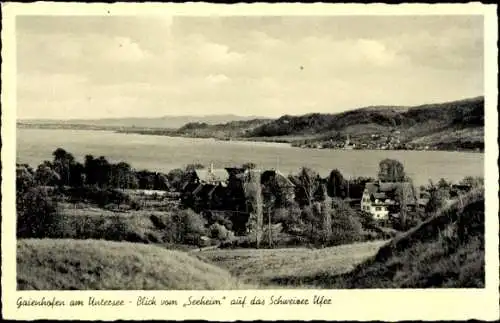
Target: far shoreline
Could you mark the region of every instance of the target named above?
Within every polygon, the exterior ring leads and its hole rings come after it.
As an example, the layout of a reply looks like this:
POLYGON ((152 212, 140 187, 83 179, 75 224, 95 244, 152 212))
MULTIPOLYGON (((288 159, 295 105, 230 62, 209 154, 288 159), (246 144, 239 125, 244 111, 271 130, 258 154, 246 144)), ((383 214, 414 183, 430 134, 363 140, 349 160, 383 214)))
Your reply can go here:
POLYGON ((198 137, 194 136, 177 135, 174 133, 166 133, 173 130, 165 130, 166 134, 156 133, 154 132, 148 133, 144 131, 162 131, 162 128, 152 129, 134 129, 119 127, 105 127, 93 126, 73 127, 69 125, 67 126, 44 126, 25 124, 18 125, 15 130, 26 129, 51 130, 92 131, 98 131, 129 135, 137 135, 163 137, 174 138, 199 139, 209 139, 214 141, 240 143, 249 142, 272 144, 279 144, 290 148, 320 150, 345 151, 386 151, 390 152, 401 151, 409 152, 413 151, 418 152, 446 152, 484 154, 484 150, 460 149, 376 149, 352 149, 330 148, 299 147, 293 146, 291 140, 270 138, 264 137, 251 137, 247 138, 243 137, 226 138, 208 137, 202 136, 198 137))

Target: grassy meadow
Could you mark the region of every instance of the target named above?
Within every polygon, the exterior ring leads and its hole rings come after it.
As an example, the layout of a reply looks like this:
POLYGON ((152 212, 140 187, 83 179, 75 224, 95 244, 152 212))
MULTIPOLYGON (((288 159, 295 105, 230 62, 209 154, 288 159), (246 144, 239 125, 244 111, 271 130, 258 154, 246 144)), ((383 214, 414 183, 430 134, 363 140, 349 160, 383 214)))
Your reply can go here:
POLYGON ((302 278, 322 274, 338 275, 349 271, 359 264, 376 254, 379 249, 387 241, 372 241, 338 246, 321 249, 299 248, 265 249, 225 249, 201 251, 194 250, 189 253, 202 260, 226 269, 233 275, 248 283, 263 286, 283 288, 289 287, 302 288, 324 288, 322 280, 305 282, 302 278))
POLYGON ((156 246, 137 243, 89 240, 63 239, 19 239, 17 246, 17 275, 18 289, 25 290, 206 290, 252 288, 242 284, 225 270, 198 260, 181 251, 170 250, 156 246))

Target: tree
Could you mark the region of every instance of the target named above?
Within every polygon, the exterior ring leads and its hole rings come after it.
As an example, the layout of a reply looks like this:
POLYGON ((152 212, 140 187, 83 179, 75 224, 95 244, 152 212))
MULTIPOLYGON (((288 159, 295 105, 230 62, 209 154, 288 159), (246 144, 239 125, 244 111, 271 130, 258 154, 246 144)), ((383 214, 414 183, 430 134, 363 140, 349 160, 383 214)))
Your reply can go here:
POLYGON ((201 236, 206 234, 206 230, 205 226, 206 222, 204 218, 199 214, 189 209, 188 209, 177 212, 174 212, 169 218, 167 223, 165 223, 165 228, 168 240, 179 243, 193 243, 201 236))
POLYGON ((33 171, 28 167, 25 166, 27 165, 18 165, 20 164, 16 165, 16 191, 17 193, 21 193, 26 191, 30 188, 34 186, 35 182, 34 175, 33 171))
POLYGON ((403 182, 407 180, 403 164, 397 160, 391 159, 383 159, 379 164, 379 170, 378 177, 380 181, 385 182, 403 182))
POLYGON ((85 183, 86 176, 85 175, 85 170, 84 165, 78 162, 74 162, 69 166, 70 170, 70 177, 68 185, 72 186, 73 187, 80 187, 84 185, 85 183))
POLYGON ((117 188, 128 188, 127 182, 128 176, 132 171, 131 167, 128 163, 124 162, 118 162, 120 163, 110 165, 111 168, 110 181, 111 186, 117 188))
POLYGON ((248 162, 243 164, 242 163, 242 168, 246 170, 249 169, 254 169, 258 166, 254 163, 252 162, 248 162))
POLYGON ((428 213, 434 213, 446 205, 446 201, 449 197, 449 191, 435 186, 431 183, 432 187, 428 190, 430 194, 428 202, 425 208, 425 212, 428 213))
POLYGON ((46 189, 39 187, 31 187, 23 191, 19 191, 16 199, 17 227, 17 238, 50 238, 57 237, 58 233, 58 226, 60 223, 59 213, 57 211, 57 204, 55 200, 50 197, 46 189))
POLYGON ((186 165, 185 170, 187 172, 191 172, 198 169, 203 169, 206 167, 202 164, 198 163, 193 163, 195 164, 190 164, 186 165))
POLYGON ((57 183, 60 179, 60 178, 59 174, 52 169, 52 164, 48 161, 44 161, 42 164, 38 165, 38 166, 35 172, 34 177, 35 180, 38 185, 45 186, 57 183))
POLYGON ((97 184, 101 187, 107 187, 111 185, 112 171, 112 166, 107 160, 104 156, 101 156, 95 160, 95 164, 96 176, 97 184))
POLYGON ((318 207, 308 206, 310 205, 305 205, 302 209, 301 214, 301 218, 302 222, 306 225, 306 231, 310 239, 310 240, 314 240, 318 237, 315 234, 315 232, 314 227, 318 225, 319 217, 318 207))
POLYGON ((98 178, 98 176, 96 166, 96 160, 95 160, 93 155, 86 155, 84 159, 84 169, 86 177, 86 184, 89 185, 93 185, 97 184, 98 178))
POLYGON ((180 191, 182 187, 185 183, 184 184, 185 176, 185 171, 179 168, 172 170, 168 172, 167 177, 168 181, 169 181, 175 190, 180 191))
POLYGON ((52 154, 53 156, 53 168, 60 176, 60 180, 59 185, 71 185, 71 168, 75 162, 74 156, 61 148, 57 148, 52 154))
POLYGON ((155 189, 160 190, 169 190, 170 188, 170 183, 169 183, 167 175, 160 173, 156 173, 155 188, 155 189))
POLYGON ((253 235, 255 235, 255 237, 257 248, 259 248, 262 237, 263 221, 263 204, 262 189, 259 175, 252 172, 249 172, 246 176, 243 184, 245 195, 251 209, 249 218, 247 224, 248 231, 253 235))
POLYGON ((484 186, 484 179, 483 177, 479 177, 467 176, 459 182, 462 185, 468 185, 472 188, 475 188, 484 186))
POLYGON ((417 201, 416 191, 413 185, 406 183, 402 183, 396 187, 395 198, 399 205, 399 211, 400 209, 399 216, 399 224, 401 228, 406 228, 407 224, 408 210, 408 204, 412 203, 417 201))
POLYGON ((322 179, 318 179, 318 180, 320 183, 314 193, 314 201, 320 202, 324 202, 327 198, 330 199, 330 198, 327 193, 327 189, 325 184, 323 182, 322 184, 322 179))
POLYGON ((190 235, 195 236, 199 236, 205 234, 206 230, 205 226, 206 222, 204 218, 199 214, 192 211, 193 210, 181 210, 181 214, 183 218, 184 226, 184 233, 186 236, 190 235))
POLYGON ((443 178, 442 178, 438 181, 437 186, 442 189, 448 189, 448 191, 451 187, 452 186, 450 182, 448 182, 443 178))
POLYGON ((356 241, 360 238, 362 230, 362 225, 355 212, 351 209, 349 205, 343 201, 339 199, 333 199, 332 224, 332 233, 331 244, 337 245, 351 243, 356 241))
POLYGON ((329 176, 327 180, 327 187, 328 195, 331 197, 338 197, 342 198, 346 197, 346 182, 343 176, 339 170, 335 169, 331 171, 329 176))
POLYGON ((296 188, 296 198, 298 203, 303 206, 305 205, 312 206, 314 200, 314 196, 318 188, 321 183, 321 179, 318 174, 311 169, 306 167, 302 167, 297 176, 290 176, 290 180, 295 184, 296 188))
POLYGON ((272 206, 274 208, 285 208, 292 202, 293 198, 291 198, 290 189, 291 191, 290 183, 287 178, 276 171, 263 171, 261 178, 262 188, 262 192, 264 200, 264 204, 272 206))
POLYGON ((324 202, 321 203, 321 221, 322 226, 320 234, 321 241, 324 245, 325 244, 329 243, 332 237, 332 210, 331 206, 332 204, 331 202, 327 197, 324 202))

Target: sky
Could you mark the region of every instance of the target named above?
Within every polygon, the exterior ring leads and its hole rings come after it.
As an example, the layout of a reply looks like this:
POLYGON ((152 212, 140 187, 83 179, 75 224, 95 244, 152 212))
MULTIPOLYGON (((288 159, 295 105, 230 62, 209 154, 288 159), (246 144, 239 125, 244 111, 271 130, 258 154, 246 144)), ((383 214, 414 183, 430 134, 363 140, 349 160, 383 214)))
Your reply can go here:
POLYGON ((197 115, 228 114, 276 117, 283 115, 299 115, 313 112, 334 113, 367 106, 382 105, 414 105, 455 100, 483 95, 483 16, 242 16, 208 17, 180 16, 171 17, 119 16, 18 16, 16 21, 17 61, 17 118, 49 118, 54 119, 128 117, 158 117, 168 115, 197 115))

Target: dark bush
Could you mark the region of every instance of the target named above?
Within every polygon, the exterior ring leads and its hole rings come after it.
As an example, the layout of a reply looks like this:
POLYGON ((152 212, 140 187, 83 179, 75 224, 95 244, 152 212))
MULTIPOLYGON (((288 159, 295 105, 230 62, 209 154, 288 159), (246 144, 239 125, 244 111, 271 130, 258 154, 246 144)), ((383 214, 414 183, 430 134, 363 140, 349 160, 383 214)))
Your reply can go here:
POLYGON ((74 203, 83 201, 95 204, 101 207, 105 207, 106 205, 113 204, 119 205, 132 203, 129 195, 116 189, 103 189, 96 186, 90 187, 79 187, 69 188, 64 191, 65 195, 69 196, 70 201, 74 203))
POLYGON ((54 237, 57 233, 61 220, 61 216, 57 209, 57 202, 48 194, 46 189, 39 187, 27 188, 24 192, 19 192, 16 200, 17 216, 17 238, 37 238, 54 237))

